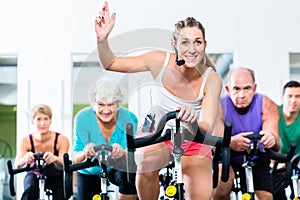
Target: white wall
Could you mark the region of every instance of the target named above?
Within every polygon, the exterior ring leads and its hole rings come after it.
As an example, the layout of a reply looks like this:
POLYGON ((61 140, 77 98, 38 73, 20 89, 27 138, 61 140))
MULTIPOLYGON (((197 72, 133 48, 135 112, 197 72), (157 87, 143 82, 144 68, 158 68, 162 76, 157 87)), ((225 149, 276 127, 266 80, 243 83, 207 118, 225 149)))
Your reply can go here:
MULTIPOLYGON (((239 66, 246 66, 255 69, 258 84, 259 84, 258 90, 267 94, 275 101, 279 103, 282 83, 286 81, 289 77, 289 52, 300 52, 300 37, 299 39, 300 27, 297 25, 300 18, 300 14, 297 9, 299 6, 300 2, 296 0, 280 1, 282 0, 246 1, 234 0, 220 1, 188 0, 184 2, 180 0, 148 1, 129 0, 125 1, 119 1, 113 0, 108 2, 110 3, 110 10, 116 12, 117 21, 114 30, 112 31, 111 38, 117 37, 122 33, 130 32, 145 28, 159 28, 169 30, 173 30, 173 24, 178 20, 183 19, 187 16, 194 16, 201 21, 206 28, 208 45, 207 52, 213 53, 232 52, 235 54, 235 63, 239 66)), ((86 38, 86 47, 95 48, 93 27, 89 21, 92 20, 97 12, 97 7, 101 8, 103 1, 94 1, 94 5, 75 2, 75 4, 79 5, 83 11, 87 11, 87 15, 76 15, 75 18, 79 22, 78 27, 80 27, 72 37, 77 38, 75 43, 82 49, 83 45, 81 47, 82 38, 86 38)), ((119 41, 119 45, 127 44, 128 41, 119 41)))
MULTIPOLYGON (((150 1, 132 0, 109 0, 111 11, 116 11, 116 25, 111 35, 111 39, 123 33, 134 32, 138 29, 148 28, 153 29, 162 29, 171 31, 175 22, 189 16, 193 16, 200 20, 206 28, 208 45, 207 52, 214 53, 231 52, 235 53, 235 63, 240 66, 248 66, 255 70, 259 86, 258 90, 265 93, 277 102, 279 101, 282 83, 289 79, 289 52, 300 52, 300 28, 299 24, 300 14, 299 10, 300 1, 296 0, 247 0, 208 1, 204 0, 154 0, 150 1)), ((72 114, 72 99, 71 76, 72 70, 71 53, 80 52, 88 53, 94 51, 96 47, 96 43, 93 24, 95 17, 102 6, 103 1, 97 0, 47 0, 11 0, 9 1, 0 1, 0 53, 18 55, 18 106, 17 127, 18 143, 20 138, 27 134, 30 129, 29 119, 27 115, 30 107, 36 103, 48 103, 54 111, 53 129, 65 133, 71 140, 72 114)), ((137 41, 128 41, 116 40, 115 46, 125 46, 137 41)), ((161 45, 164 46, 168 45, 169 41, 161 45)), ((145 34, 146 39, 152 35, 145 34)))

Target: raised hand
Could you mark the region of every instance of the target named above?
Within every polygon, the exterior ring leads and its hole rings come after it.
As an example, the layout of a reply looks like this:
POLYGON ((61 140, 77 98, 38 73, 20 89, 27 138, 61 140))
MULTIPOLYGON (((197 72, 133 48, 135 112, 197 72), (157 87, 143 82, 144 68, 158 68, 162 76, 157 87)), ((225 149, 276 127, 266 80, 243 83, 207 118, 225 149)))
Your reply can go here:
POLYGON ((105 2, 98 16, 96 16, 95 21, 95 30, 98 42, 99 41, 101 41, 107 38, 114 26, 115 20, 115 16, 116 14, 114 12, 111 16, 109 12, 108 2, 105 2))

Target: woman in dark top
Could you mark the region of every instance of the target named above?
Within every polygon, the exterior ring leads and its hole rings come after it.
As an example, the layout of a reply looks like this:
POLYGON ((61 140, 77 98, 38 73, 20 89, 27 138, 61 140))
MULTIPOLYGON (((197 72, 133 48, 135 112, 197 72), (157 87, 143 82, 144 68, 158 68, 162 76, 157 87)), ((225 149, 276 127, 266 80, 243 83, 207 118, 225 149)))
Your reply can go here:
MULTIPOLYGON (((63 163, 63 159, 62 157, 64 153, 68 153, 69 147, 69 142, 67 137, 61 134, 56 132, 49 129, 51 124, 52 118, 52 111, 50 107, 46 105, 36 105, 32 110, 31 116, 31 120, 34 127, 35 131, 22 139, 21 144, 16 157, 15 164, 16 168, 20 168, 26 164, 34 165, 34 153, 43 153, 43 159, 48 166, 52 164, 56 164, 57 166, 62 167, 63 163)), ((63 184, 63 174, 46 168, 45 169, 45 174, 47 178, 45 182, 45 188, 52 190, 53 195, 53 199, 58 200, 64 199, 63 184)), ((21 200, 35 200, 39 198, 39 185, 37 176, 39 172, 35 171, 29 171, 26 176, 24 180, 24 190, 21 200)))

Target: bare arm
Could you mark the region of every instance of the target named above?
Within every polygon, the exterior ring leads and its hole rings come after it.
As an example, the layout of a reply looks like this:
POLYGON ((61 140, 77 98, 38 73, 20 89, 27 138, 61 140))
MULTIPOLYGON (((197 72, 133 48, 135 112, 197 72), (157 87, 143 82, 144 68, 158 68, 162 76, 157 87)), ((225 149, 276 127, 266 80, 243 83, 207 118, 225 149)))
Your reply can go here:
POLYGON ((213 132, 212 135, 220 137, 223 137, 224 135, 224 127, 225 129, 224 125, 223 112, 221 104, 219 103, 218 113, 216 119, 215 124, 213 128, 213 132))
POLYGON ((224 128, 222 119, 223 117, 221 116, 222 112, 220 109, 220 102, 219 102, 222 84, 222 81, 219 75, 214 71, 213 71, 209 74, 204 91, 204 95, 201 108, 199 125, 200 129, 209 134, 219 135, 219 136, 223 135, 223 132, 224 128))
POLYGON ((74 152, 74 162, 77 163, 81 162, 87 158, 91 159, 98 154, 94 151, 95 144, 93 143, 88 143, 84 148, 83 150, 78 152, 74 152))
POLYGON ((105 2, 101 10, 95 20, 95 30, 97 38, 97 42, 98 54, 100 61, 102 65, 105 69, 108 69, 117 59, 113 52, 112 51, 108 43, 108 37, 114 26, 115 22, 115 13, 111 14, 110 16, 108 4, 109 3, 105 2))
POLYGON ((23 166, 27 163, 30 164, 34 159, 33 154, 34 153, 30 152, 30 142, 28 137, 26 137, 22 139, 21 142, 20 149, 19 147, 18 152, 16 156, 15 163, 15 167, 18 168, 22 167, 23 166), (28 155, 25 156, 26 152, 28 155), (29 152, 31 153, 28 153, 29 152))
POLYGON ((99 57, 101 63, 104 68, 113 71, 126 72, 149 71, 149 66, 153 64, 153 60, 155 62, 155 55, 148 55, 129 57, 116 57, 112 51, 109 45, 108 41, 108 37, 114 27, 116 14, 114 13, 110 15, 108 4, 109 3, 105 2, 101 10, 95 20, 95 29, 97 40, 98 57, 99 57), (150 58, 151 64, 148 58, 150 58))
POLYGON ((150 71, 152 75, 155 79, 157 75, 158 75, 166 57, 166 53, 161 51, 153 51, 149 52, 136 56, 132 56, 116 57, 111 51, 108 45, 108 43, 106 40, 106 45, 99 45, 99 42, 98 45, 98 53, 99 59, 101 63, 106 70, 121 72, 126 73, 132 73, 139 72, 150 71))
POLYGON ((78 163, 84 160, 86 157, 83 151, 79 151, 81 152, 74 152, 74 156, 73 154, 74 158, 74 163, 78 163))
POLYGON ((89 156, 87 156, 87 151, 86 153, 85 149, 82 151, 78 152, 74 152, 74 163, 78 163, 81 162, 87 158, 91 158, 89 159, 93 158, 96 154, 94 151, 93 155, 89 156))
POLYGON ((58 138, 58 145, 57 143, 58 151, 58 156, 56 156, 55 164, 59 166, 63 166, 63 155, 66 153, 68 153, 69 147, 69 142, 68 138, 64 135, 61 134, 58 138))
POLYGON ((280 144, 278 126, 279 118, 280 118, 279 114, 279 110, 276 104, 269 98, 265 96, 264 95, 263 102, 263 106, 262 110, 263 114, 262 115, 263 125, 261 134, 265 135, 261 138, 261 142, 265 147, 269 148, 273 147, 277 152, 280 148, 280 144))

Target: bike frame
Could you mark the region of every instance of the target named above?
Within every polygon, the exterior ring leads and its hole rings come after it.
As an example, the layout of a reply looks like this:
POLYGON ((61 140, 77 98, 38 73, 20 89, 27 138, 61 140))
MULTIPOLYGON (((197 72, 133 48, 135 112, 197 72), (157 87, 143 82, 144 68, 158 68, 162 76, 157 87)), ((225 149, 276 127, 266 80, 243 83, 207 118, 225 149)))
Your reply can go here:
POLYGON ((299 185, 300 173, 300 154, 298 154, 294 156, 291 161, 292 170, 291 183, 292 194, 291 199, 295 200, 299 200, 300 198, 300 189, 299 185))
POLYGON ((235 173, 235 177, 233 181, 233 188, 231 190, 230 199, 236 199, 234 200, 242 199, 241 183, 240 180, 241 182, 240 177, 240 171, 238 170, 233 173, 235 173))
MULTIPOLYGON (((45 163, 43 159, 42 160, 42 156, 41 158, 37 158, 35 161, 37 167, 41 173, 42 174, 37 175, 37 176, 39 183, 39 200, 45 200, 46 193, 45 188, 45 181, 47 178, 45 174, 44 173, 44 167, 45 163)), ((47 196, 49 197, 46 199, 50 200, 50 194, 52 197, 52 190, 47 196)))
MULTIPOLYGON (((47 178, 45 174, 44 175, 44 170, 46 166, 46 164, 44 160, 43 159, 43 154, 41 153, 34 153, 35 162, 35 166, 31 166, 28 164, 21 168, 15 169, 13 169, 11 160, 8 160, 7 163, 8 171, 10 175, 10 190, 11 196, 15 196, 16 194, 14 187, 14 174, 17 174, 22 172, 31 171, 36 169, 38 170, 40 174, 38 175, 37 176, 39 184, 39 200, 45 200, 47 196, 47 199, 50 200, 52 199, 52 191, 48 189, 45 190, 45 181, 47 178)), ((52 168, 58 171, 62 171, 63 170, 58 167, 54 167, 52 168)))
POLYGON ((176 188, 176 193, 174 195, 168 195, 168 193, 169 185, 166 189, 166 195, 171 197, 174 197, 174 199, 183 200, 184 200, 184 187, 182 171, 182 156, 184 152, 182 148, 181 147, 182 142, 183 142, 181 137, 182 131, 180 130, 182 130, 179 124, 179 120, 177 118, 176 121, 176 132, 179 134, 175 134, 175 138, 174 136, 173 138, 174 134, 171 135, 171 140, 174 145, 173 144, 173 149, 172 154, 174 158, 174 168, 172 169, 173 175, 173 180, 171 181, 174 185, 176 188))
MULTIPOLYGON (((39 181, 39 200, 45 200, 46 193, 45 188, 45 181, 47 177, 43 174, 39 174, 41 175, 37 175, 37 177, 39 181)), ((38 165, 38 166, 42 166, 44 163, 44 161, 42 160, 37 161, 42 163, 40 164, 42 165, 38 165)), ((50 199, 49 194, 48 196, 48 200, 50 199)), ((52 194, 51 195, 52 197, 52 194)))
MULTIPOLYGON (((101 193, 94 196, 95 199, 101 197, 101 200, 107 200, 109 199, 108 192, 112 192, 108 190, 108 175, 107 166, 109 165, 110 161, 109 156, 104 152, 108 151, 112 152, 112 146, 111 146, 107 144, 103 144, 101 145, 96 146, 95 145, 94 150, 99 153, 97 159, 85 159, 83 162, 74 164, 70 164, 69 156, 67 153, 63 155, 64 161, 64 170, 65 188, 65 198, 69 199, 73 194, 72 185, 71 181, 73 172, 78 170, 83 169, 94 166, 101 166, 101 173, 99 174, 101 185, 101 193)), ((125 169, 125 164, 124 167, 125 169)))
POLYGON ((173 161, 169 161, 169 165, 162 169, 161 169, 159 173, 160 189, 160 195, 159 199, 162 200, 165 198, 165 191, 166 189, 170 184, 173 179, 173 171, 171 172, 173 169, 175 165, 173 161))
MULTIPOLYGON (((250 198, 251 200, 255 200, 255 195, 253 179, 253 172, 252 170, 253 166, 248 162, 241 165, 244 167, 246 176, 246 180, 247 190, 248 194, 250 194, 250 198)), ((247 194, 243 194, 242 196, 246 195, 247 194)))
POLYGON ((294 197, 293 199, 298 199, 300 198, 299 193, 299 175, 297 174, 298 175, 293 175, 291 178, 292 182, 294 197))
MULTIPOLYGON (((270 149, 265 149, 265 152, 260 151, 259 147, 258 146, 258 142, 261 138, 262 136, 258 134, 253 134, 246 136, 246 137, 252 141, 248 149, 244 152, 235 152, 235 154, 240 155, 244 155, 246 156, 246 160, 242 165, 245 171, 246 183, 246 192, 242 194, 241 199, 246 200, 255 200, 255 193, 253 179, 253 168, 255 165, 255 160, 251 159, 255 156, 259 156, 266 157, 270 159, 276 160, 276 162, 285 162, 287 166, 288 165, 295 151, 296 145, 292 144, 288 153, 289 154, 284 154, 273 151, 270 149)), ((233 188, 236 190, 232 192, 234 192, 239 199, 239 193, 238 188, 233 188)), ((238 182, 237 178, 240 178, 235 176, 235 180, 236 184, 238 182)), ((242 190, 241 186, 239 190, 242 190)))
MULTIPOLYGON (((107 165, 106 165, 108 161, 108 157, 105 153, 105 149, 103 146, 100 151, 100 156, 98 157, 99 165, 101 166, 102 170, 100 174, 101 184, 101 190, 100 197, 101 195, 101 200, 107 200, 109 199, 108 194, 107 185, 108 187, 108 178, 107 165)), ((112 150, 111 148, 110 152, 112 150)))
POLYGON ((253 144, 252 142, 246 154, 247 156, 246 161, 242 164, 242 168, 243 168, 245 172, 246 184, 246 192, 242 193, 242 189, 240 176, 240 172, 241 168, 235 170, 234 187, 232 190, 232 191, 235 195, 236 200, 237 199, 250 200, 255 200, 255 195, 253 179, 253 169, 254 165, 255 165, 253 161, 251 161, 252 157, 256 154, 252 153, 257 151, 257 141, 253 141, 255 142, 253 144))
MULTIPOLYGON (((217 147, 217 149, 224 154, 222 162, 224 166, 222 170, 222 175, 221 180, 225 182, 227 181, 229 176, 230 156, 229 157, 230 152, 229 147, 231 135, 231 123, 226 123, 225 126, 224 138, 206 134, 200 131, 197 122, 192 123, 191 126, 195 135, 190 133, 186 131, 183 133, 183 129, 180 128, 180 120, 176 118, 179 111, 175 111, 165 114, 159 121, 156 130, 150 135, 144 137, 133 139, 133 128, 132 124, 128 123, 126 127, 127 137, 127 171, 129 172, 136 171, 136 166, 134 158, 134 154, 135 148, 138 148, 150 145, 169 140, 173 140, 172 137, 174 137, 173 150, 172 154, 173 154, 175 166, 173 170, 173 177, 175 181, 170 182, 174 182, 175 190, 171 188, 172 198, 178 200, 184 200, 184 193, 182 175, 182 163, 181 158, 183 154, 183 150, 180 147, 184 139, 217 147), (163 132, 166 122, 171 119, 176 119, 176 130, 174 135, 170 128, 163 132)), ((215 180, 215 177, 218 181, 218 176, 212 176, 215 180)), ((127 180, 132 181, 130 175, 127 180)), ((218 175, 218 171, 213 171, 218 175)), ((217 158, 215 161, 218 162, 217 158)))

